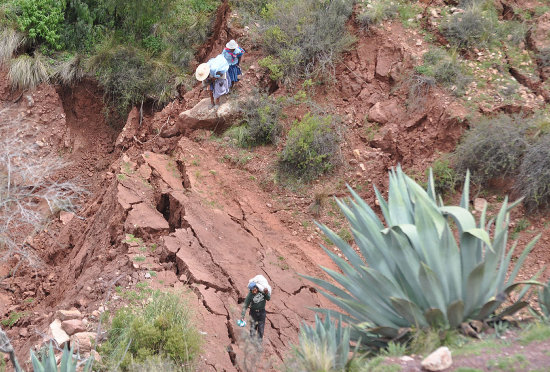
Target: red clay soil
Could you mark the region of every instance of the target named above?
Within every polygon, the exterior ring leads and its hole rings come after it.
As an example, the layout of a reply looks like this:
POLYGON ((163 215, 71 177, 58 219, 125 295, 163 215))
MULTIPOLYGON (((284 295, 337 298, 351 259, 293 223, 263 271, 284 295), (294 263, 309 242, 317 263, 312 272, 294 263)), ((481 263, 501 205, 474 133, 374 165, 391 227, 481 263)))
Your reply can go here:
MULTIPOLYGON (((236 321, 249 277, 264 274, 273 285, 273 299, 268 303, 265 347, 261 360, 262 366, 281 364, 287 358, 291 344, 296 342, 301 321, 312 321, 314 314, 308 307, 328 306, 327 301, 297 274, 323 276, 319 266, 333 266, 319 245, 324 239, 311 223, 314 218, 310 209, 315 194, 344 196, 346 183, 357 188, 369 184, 359 192, 373 206, 372 183, 386 192, 388 169, 400 163, 410 171, 420 173, 441 153, 452 150, 466 127, 465 110, 444 93, 435 88, 414 105, 407 99, 410 82, 406 79, 422 47, 416 45, 417 35, 395 23, 390 28, 367 35, 357 32, 357 45, 336 68, 336 84, 317 88, 309 94, 316 102, 342 117, 343 137, 342 152, 343 164, 335 172, 312 183, 306 191, 291 191, 273 183, 271 178, 276 158, 275 153, 283 144, 254 150, 252 158, 244 164, 224 160, 240 156, 240 150, 233 148, 227 140, 216 141, 206 140, 212 131, 198 131, 186 136, 163 138, 157 134, 164 128, 175 125, 179 113, 197 103, 201 93, 197 87, 139 124, 137 109, 131 112, 124 129, 118 133, 106 124, 102 116, 101 91, 92 81, 84 81, 70 89, 57 89, 44 85, 18 99, 6 86, 5 73, 0 80, 1 101, 13 110, 13 115, 24 115, 38 128, 31 136, 32 141, 44 140, 47 148, 74 162, 61 176, 67 178, 78 177, 90 192, 73 218, 65 224, 57 219, 32 239, 32 247, 44 260, 44 265, 37 268, 23 267, 0 288, 0 316, 5 317, 13 311, 28 312, 7 332, 21 355, 26 356, 30 347, 40 344, 56 309, 77 307, 93 322, 98 320, 91 313, 101 305, 113 310, 122 304, 112 291, 114 285, 130 288, 145 280, 154 288, 192 289, 189 305, 196 311, 197 324, 206 341, 197 371, 237 371, 243 348, 236 321), (374 120, 378 121, 376 135, 370 135, 374 120), (145 277, 152 270, 156 277, 145 277)), ((239 95, 244 96, 267 78, 255 62, 260 52, 245 44, 248 60, 239 95)), ((221 33, 201 52, 205 58, 220 51, 225 40, 234 37, 246 39, 241 31, 230 31, 226 24, 228 10, 224 1, 221 33)), ((547 230, 530 261, 532 267, 549 262, 547 230)), ((306 111, 306 106, 287 109, 287 125, 306 111)), ((532 222, 536 231, 546 225, 543 217, 532 222)), ((326 223, 332 222, 328 213, 317 218, 326 223)), ((15 260, 0 267, 3 273, 15 260)), ((276 95, 288 93, 280 89, 276 95)))

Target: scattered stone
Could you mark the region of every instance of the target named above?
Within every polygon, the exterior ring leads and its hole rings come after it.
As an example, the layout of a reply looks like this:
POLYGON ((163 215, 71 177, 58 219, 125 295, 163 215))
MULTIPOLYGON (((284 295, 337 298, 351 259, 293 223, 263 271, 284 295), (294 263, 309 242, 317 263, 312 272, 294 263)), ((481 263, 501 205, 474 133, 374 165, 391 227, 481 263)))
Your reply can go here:
POLYGON ((272 204, 270 203, 266 203, 266 205, 268 208, 272 208, 272 204))
POLYGON ((95 311, 92 311, 92 316, 96 317, 94 318, 99 318, 100 314, 101 313, 97 310, 93 310, 95 311))
POLYGON ((82 320, 76 319, 69 319, 71 320, 66 320, 61 323, 61 327, 69 336, 79 332, 83 332, 87 329, 86 328, 82 320))
POLYGON ((413 358, 409 356, 403 356, 399 358, 400 361, 405 362, 409 362, 414 361, 414 358, 413 358))
POLYGON ((24 338, 28 337, 28 330, 27 328, 23 328, 19 330, 19 333, 20 337, 24 338))
POLYGON ((148 272, 146 272, 144 277, 146 278, 144 279, 150 279, 151 278, 151 274, 148 272))
POLYGON ((422 46, 423 41, 420 39, 419 38, 416 42, 416 46, 422 46))
POLYGON ((421 362, 422 368, 428 371, 440 371, 444 370, 448 368, 452 365, 452 358, 450 350, 446 347, 440 347, 433 352, 421 362))
POLYGON ((73 347, 81 353, 90 352, 96 337, 96 333, 92 332, 81 332, 75 334, 70 337, 71 347, 73 347))
POLYGON ((482 212, 485 207, 487 203, 487 200, 483 198, 476 198, 474 201, 474 210, 479 211, 477 212, 482 212))
POLYGON ((81 312, 79 310, 75 309, 70 309, 72 310, 58 310, 56 313, 56 318, 62 321, 73 319, 77 319, 81 320, 83 316, 81 312))
POLYGON ((349 162, 350 165, 356 165, 358 164, 358 160, 354 159, 350 159, 349 162))
POLYGON ((434 7, 433 9, 432 7, 431 12, 432 17, 437 18, 439 18, 439 14, 438 14, 436 9, 434 7))
POLYGON ((57 319, 55 319, 50 325, 50 329, 52 336, 52 337, 60 347, 63 347, 70 339, 69 335, 62 329, 61 324, 61 320, 57 319))
POLYGON ((361 156, 360 150, 358 149, 354 149, 353 152, 354 157, 359 160, 361 156))
POLYGON ((75 215, 75 214, 71 212, 61 211, 59 217, 59 218, 63 225, 65 225, 71 221, 75 215))
POLYGON ((364 173, 366 170, 366 168, 364 164, 362 163, 360 163, 359 166, 364 173))

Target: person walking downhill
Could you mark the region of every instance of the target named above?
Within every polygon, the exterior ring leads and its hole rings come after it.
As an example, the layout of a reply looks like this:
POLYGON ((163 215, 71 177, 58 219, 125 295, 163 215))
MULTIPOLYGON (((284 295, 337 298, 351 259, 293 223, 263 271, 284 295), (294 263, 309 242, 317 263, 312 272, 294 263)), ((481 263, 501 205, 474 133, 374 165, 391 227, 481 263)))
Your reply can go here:
POLYGON ((260 343, 263 339, 266 316, 265 306, 267 301, 271 299, 270 291, 267 287, 263 287, 263 291, 260 291, 256 282, 250 282, 249 287, 250 290, 244 302, 244 303, 241 315, 241 321, 243 321, 248 307, 250 306, 250 316, 252 320, 250 327, 250 337, 253 339, 257 338, 260 343))
POLYGON ((230 84, 233 85, 239 81, 238 76, 242 74, 240 67, 240 62, 245 51, 244 49, 239 47, 239 46, 235 40, 230 40, 226 45, 226 47, 222 53, 229 65, 228 74, 230 80, 230 84))
POLYGON ((227 73, 229 66, 224 56, 221 54, 216 57, 211 59, 206 63, 200 64, 197 68, 195 74, 197 80, 202 82, 202 89, 206 88, 210 91, 211 107, 216 108, 219 106, 219 97, 228 93, 231 84, 227 73))

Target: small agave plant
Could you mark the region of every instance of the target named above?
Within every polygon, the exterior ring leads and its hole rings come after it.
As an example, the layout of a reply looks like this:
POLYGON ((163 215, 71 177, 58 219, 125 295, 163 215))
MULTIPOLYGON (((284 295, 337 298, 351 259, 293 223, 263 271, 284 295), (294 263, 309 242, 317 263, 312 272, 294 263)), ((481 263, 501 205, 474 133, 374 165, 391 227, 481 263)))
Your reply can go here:
POLYGON ((341 320, 335 323, 330 317, 330 313, 328 313, 323 321, 316 314, 315 321, 315 328, 304 323, 301 328, 299 341, 299 345, 295 350, 296 355, 294 368, 299 372, 320 371, 340 371, 344 370, 348 362, 350 350, 350 328, 342 327, 341 320))
MULTIPOLYGON (((444 206, 441 199, 437 203, 431 171, 426 191, 399 168, 390 172, 390 182, 387 202, 375 187, 375 192, 385 222, 351 189, 352 199, 336 201, 350 224, 359 253, 326 226, 319 225, 332 242, 342 251, 344 259, 325 248, 325 250, 341 271, 322 268, 334 281, 305 276, 319 287, 322 294, 341 309, 342 319, 353 327, 352 338, 361 338, 363 344, 380 347, 406 333, 412 328, 455 328, 470 320, 482 320, 493 316, 512 291, 522 284, 526 284, 519 296, 520 300, 531 284, 540 284, 533 280, 516 283, 515 279, 526 257, 540 236, 532 240, 519 257, 513 270, 509 271, 510 263, 516 244, 506 253, 509 218, 509 210, 520 201, 511 204, 505 199, 497 216, 487 222, 486 205, 477 224, 469 208, 469 174, 467 174, 460 206, 444 206)), ((497 315, 510 315, 528 304, 518 300, 497 315)))
MULTIPOLYGON (((72 348, 69 350, 66 345, 65 345, 58 370, 57 363, 52 344, 50 343, 48 350, 40 360, 31 349, 31 360, 34 372, 76 372, 81 363, 74 357, 72 348)), ((91 371, 93 360, 91 356, 85 363, 85 365, 80 370, 84 372, 88 372, 91 371)))
POLYGON ((550 320, 550 281, 545 285, 547 286, 542 287, 539 289, 538 298, 539 306, 542 313, 542 319, 546 320, 550 320))

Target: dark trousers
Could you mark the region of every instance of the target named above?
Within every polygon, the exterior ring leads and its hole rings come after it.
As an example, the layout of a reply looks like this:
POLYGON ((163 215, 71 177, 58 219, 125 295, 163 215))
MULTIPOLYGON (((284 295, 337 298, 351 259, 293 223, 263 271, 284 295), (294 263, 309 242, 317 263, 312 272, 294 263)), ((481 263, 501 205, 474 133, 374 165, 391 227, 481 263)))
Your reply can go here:
POLYGON ((262 341, 263 337, 266 317, 266 313, 265 309, 259 310, 254 310, 250 309, 250 315, 253 321, 252 321, 250 329, 250 337, 255 338, 257 332, 257 338, 262 341))

